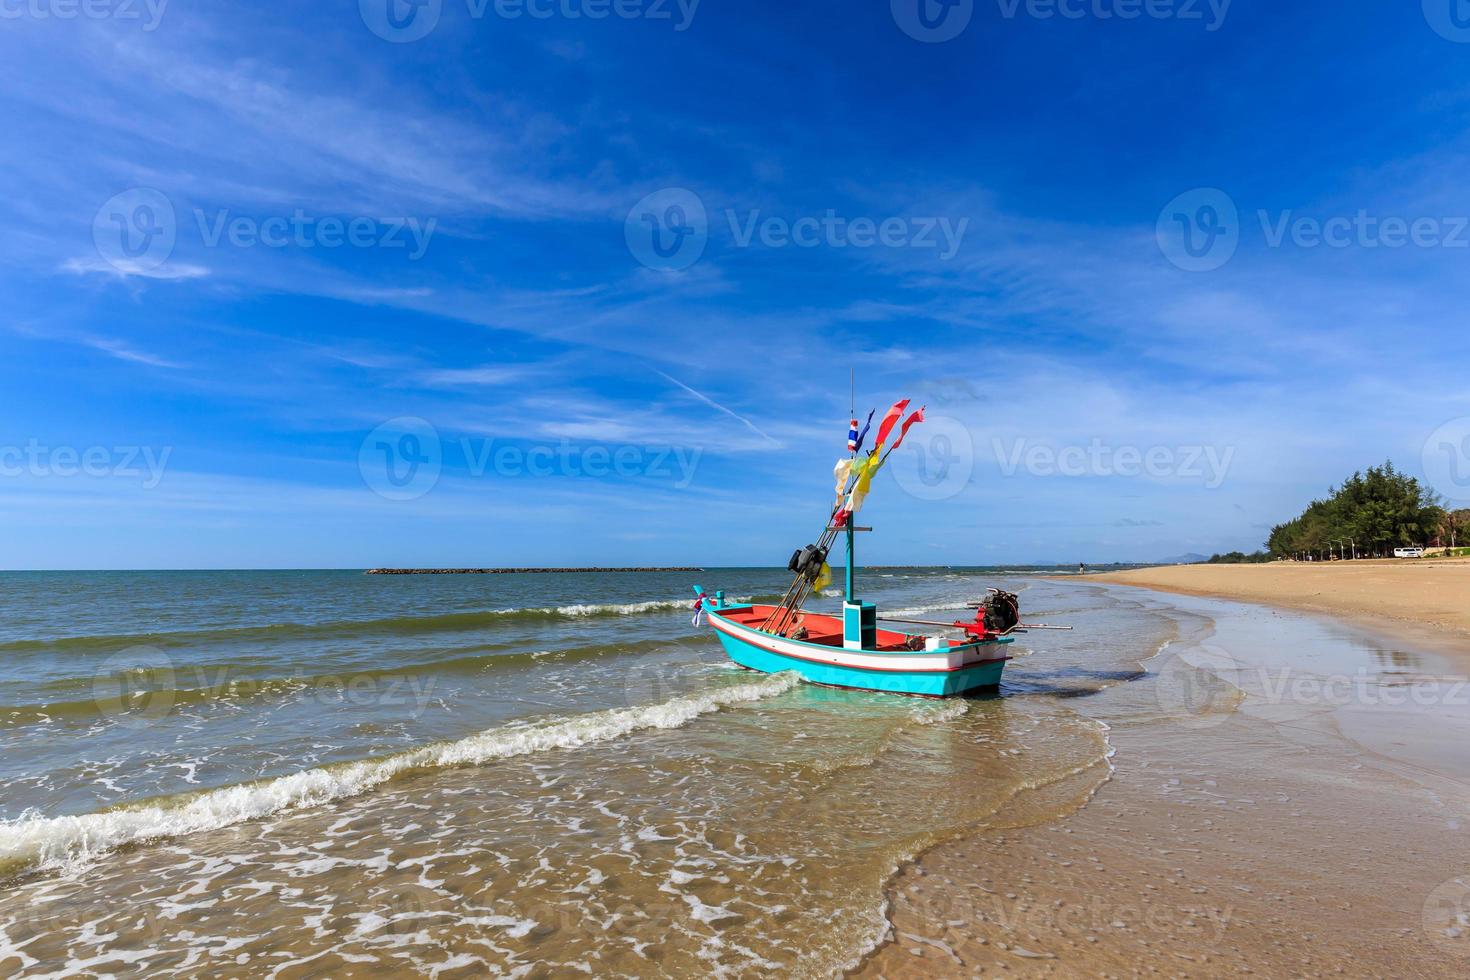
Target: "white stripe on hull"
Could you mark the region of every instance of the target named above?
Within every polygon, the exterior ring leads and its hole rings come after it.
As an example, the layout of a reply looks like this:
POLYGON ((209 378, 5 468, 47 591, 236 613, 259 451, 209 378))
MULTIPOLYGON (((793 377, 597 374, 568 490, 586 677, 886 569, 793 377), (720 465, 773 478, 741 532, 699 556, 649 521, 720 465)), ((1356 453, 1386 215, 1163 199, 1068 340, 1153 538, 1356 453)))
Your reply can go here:
POLYGON ((946 672, 1006 658, 1001 646, 995 643, 973 644, 952 647, 944 651, 906 654, 861 652, 791 640, 734 623, 711 611, 710 616, 711 624, 718 630, 730 636, 794 658, 837 666, 886 671, 946 672), (998 656, 981 656, 981 646, 993 647, 998 656))

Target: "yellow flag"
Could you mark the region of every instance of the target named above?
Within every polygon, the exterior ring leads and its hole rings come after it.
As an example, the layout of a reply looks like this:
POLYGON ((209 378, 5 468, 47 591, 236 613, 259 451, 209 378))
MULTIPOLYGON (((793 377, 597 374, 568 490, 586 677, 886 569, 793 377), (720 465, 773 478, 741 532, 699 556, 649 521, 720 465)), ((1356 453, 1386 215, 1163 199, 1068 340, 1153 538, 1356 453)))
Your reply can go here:
POLYGON ((823 562, 813 586, 813 590, 819 593, 831 583, 832 579, 832 571, 828 563, 823 562))
POLYGON ((881 464, 881 457, 876 453, 857 464, 855 471, 858 475, 849 499, 849 509, 855 513, 859 510, 870 489, 873 477, 881 464))

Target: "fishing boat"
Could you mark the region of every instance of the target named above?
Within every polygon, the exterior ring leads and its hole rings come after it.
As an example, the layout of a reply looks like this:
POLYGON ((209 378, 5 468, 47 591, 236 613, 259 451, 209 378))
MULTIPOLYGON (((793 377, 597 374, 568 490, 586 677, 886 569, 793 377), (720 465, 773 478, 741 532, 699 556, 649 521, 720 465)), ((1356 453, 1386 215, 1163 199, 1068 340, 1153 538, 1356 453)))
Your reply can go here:
POLYGON ((905 399, 895 404, 883 418, 872 449, 864 456, 861 452, 874 412, 860 432, 855 416, 849 426, 848 455, 834 466, 837 496, 818 542, 798 550, 787 565, 795 578, 779 604, 729 603, 723 591, 716 592, 705 611, 729 659, 743 668, 769 673, 794 671, 810 682, 828 686, 929 697, 951 697, 998 687, 1016 633, 1028 628, 1053 628, 1021 625, 1017 596, 992 589, 984 599, 969 605, 976 610, 975 621, 935 622, 880 616, 875 604, 856 597, 855 534, 873 530, 854 524, 876 473, 901 443, 911 426, 924 420, 923 407, 905 419, 892 446, 884 448, 910 401, 905 399), (839 535, 845 536, 846 558, 841 616, 804 611, 804 602, 831 582, 828 552, 839 535), (880 628, 879 623, 938 627, 946 636, 880 628))

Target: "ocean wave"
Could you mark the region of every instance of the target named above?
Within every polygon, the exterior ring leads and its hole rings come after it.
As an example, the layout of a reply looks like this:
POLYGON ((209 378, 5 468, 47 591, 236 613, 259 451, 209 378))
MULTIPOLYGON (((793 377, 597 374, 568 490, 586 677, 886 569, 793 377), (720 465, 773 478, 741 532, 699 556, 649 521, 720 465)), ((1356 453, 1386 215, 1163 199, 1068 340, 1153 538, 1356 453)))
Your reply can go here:
POLYGON ((361 620, 340 620, 316 623, 283 623, 213 629, 67 637, 39 640, 22 640, 0 643, 0 652, 15 652, 68 648, 100 649, 144 645, 167 649, 219 641, 284 640, 322 636, 331 637, 379 633, 403 634, 474 629, 506 622, 642 615, 690 608, 692 600, 679 599, 636 602, 515 608, 361 620))
POLYGON ((341 694, 350 685, 399 681, 411 677, 473 675, 486 671, 531 666, 552 659, 561 662, 575 662, 615 656, 629 656, 679 645, 680 640, 660 638, 546 650, 511 650, 502 644, 453 651, 458 656, 400 664, 384 664, 310 673, 299 670, 291 674, 241 673, 262 668, 259 660, 140 668, 123 673, 96 673, 46 683, 37 690, 57 693, 56 701, 0 707, 0 727, 81 719, 87 722, 106 714, 126 712, 145 702, 151 711, 182 708, 219 702, 238 703, 257 698, 286 697, 305 691, 341 694), (124 681, 136 677, 138 688, 124 688, 124 681))
POLYGON ((480 764, 505 758, 611 740, 642 730, 677 728, 704 714, 729 706, 779 695, 800 683, 795 673, 782 673, 649 705, 552 718, 488 730, 456 741, 438 743, 376 759, 326 766, 275 778, 77 816, 29 816, 0 822, 0 876, 27 870, 75 871, 124 846, 221 828, 284 811, 313 807, 362 794, 411 771, 480 764))

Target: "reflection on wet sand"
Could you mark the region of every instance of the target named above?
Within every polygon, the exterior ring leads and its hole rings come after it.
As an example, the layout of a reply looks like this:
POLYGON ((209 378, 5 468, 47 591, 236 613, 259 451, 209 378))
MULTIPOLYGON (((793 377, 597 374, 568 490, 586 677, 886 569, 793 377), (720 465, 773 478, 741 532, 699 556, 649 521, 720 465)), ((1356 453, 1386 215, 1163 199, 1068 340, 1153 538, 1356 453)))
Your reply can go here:
POLYGON ((1470 967, 1470 888, 1453 871, 1470 865, 1465 814, 1470 786, 1424 746, 1403 763, 1381 752, 1392 744, 1414 746, 1415 732, 1444 741, 1451 715, 1430 708, 1393 716, 1392 735, 1356 724, 1384 713, 1370 704, 1272 699, 1259 674, 1286 669, 1291 678, 1323 678, 1313 670, 1355 671, 1370 662, 1381 682, 1394 683, 1394 671, 1444 669, 1438 658, 1381 649, 1376 639, 1327 624, 1217 603, 1182 602, 1179 636, 1150 666, 1150 677, 1076 704, 1110 728, 1115 775, 1083 809, 1063 818, 998 833, 982 833, 936 846, 890 883, 895 938, 866 961, 859 977, 972 976, 992 972, 1042 976, 1188 974, 1463 976, 1470 967))

